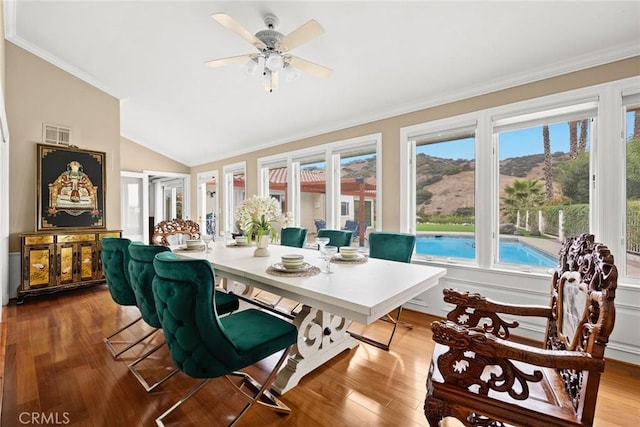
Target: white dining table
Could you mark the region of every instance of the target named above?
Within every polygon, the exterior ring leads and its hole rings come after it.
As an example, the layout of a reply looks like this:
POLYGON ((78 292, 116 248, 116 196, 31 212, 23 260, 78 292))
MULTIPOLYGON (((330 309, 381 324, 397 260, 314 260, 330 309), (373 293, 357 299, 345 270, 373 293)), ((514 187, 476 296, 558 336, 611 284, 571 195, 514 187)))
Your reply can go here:
POLYGON ((207 260, 211 262, 217 276, 252 286, 300 303, 303 307, 295 315, 293 322, 298 328, 298 338, 287 363, 281 370, 272 388, 282 395, 297 385, 301 378, 345 350, 354 348, 359 344, 347 331, 353 321, 368 325, 434 286, 447 273, 445 268, 368 258, 365 263, 331 263, 332 274, 321 273, 308 277, 299 277, 295 274, 275 275, 267 272, 269 267, 281 261, 281 256, 287 254, 303 254, 306 262, 321 268, 320 251, 270 244, 268 257, 257 257, 253 255, 256 246, 237 246, 220 241, 211 242, 209 251, 176 249, 175 253, 180 256, 207 260))

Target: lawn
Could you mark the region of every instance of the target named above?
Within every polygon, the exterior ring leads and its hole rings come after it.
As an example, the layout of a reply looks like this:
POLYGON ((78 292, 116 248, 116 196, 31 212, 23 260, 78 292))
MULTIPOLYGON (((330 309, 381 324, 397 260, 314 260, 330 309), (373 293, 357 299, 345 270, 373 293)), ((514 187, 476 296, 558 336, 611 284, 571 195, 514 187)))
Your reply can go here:
POLYGON ((416 231, 431 232, 474 232, 474 224, 448 224, 426 223, 418 223, 416 226, 416 231))

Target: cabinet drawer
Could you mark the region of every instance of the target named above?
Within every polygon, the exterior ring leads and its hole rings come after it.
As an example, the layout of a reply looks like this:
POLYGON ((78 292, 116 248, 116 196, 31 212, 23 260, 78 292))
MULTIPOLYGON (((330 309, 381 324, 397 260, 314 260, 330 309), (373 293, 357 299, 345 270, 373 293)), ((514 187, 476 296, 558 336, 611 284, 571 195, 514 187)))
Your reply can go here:
POLYGON ((60 243, 69 243, 87 241, 94 241, 95 239, 95 234, 75 234, 71 235, 58 235, 57 238, 57 242, 60 243))
POLYGON ((27 245, 51 244, 54 243, 54 236, 52 235, 44 235, 42 236, 26 236, 24 239, 24 244, 27 245))

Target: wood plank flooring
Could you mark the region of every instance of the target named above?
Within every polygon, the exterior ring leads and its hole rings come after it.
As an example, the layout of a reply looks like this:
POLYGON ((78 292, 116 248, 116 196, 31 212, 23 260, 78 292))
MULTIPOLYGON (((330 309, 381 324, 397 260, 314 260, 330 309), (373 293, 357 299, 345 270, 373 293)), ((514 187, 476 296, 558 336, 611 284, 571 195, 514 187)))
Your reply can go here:
MULTIPOLYGON (((12 302, 6 308, 6 351, 1 426, 35 425, 112 426, 154 426, 156 417, 180 398, 198 381, 179 373, 153 392, 147 394, 128 370, 127 365, 146 349, 139 347, 115 361, 102 343, 104 336, 137 317, 137 309, 119 307, 112 300, 105 285, 51 296, 33 298, 18 307, 12 302)), ((261 407, 254 407, 241 419, 240 426, 428 426, 423 411, 426 375, 433 346, 429 326, 434 317, 406 310, 402 319, 414 324, 414 330, 399 328, 389 352, 362 343, 352 351, 343 353, 313 373, 303 378, 300 384, 281 398, 293 411, 290 415, 281 415, 261 407)), ((608 361, 601 385, 595 426, 640 426, 640 367, 608 361)), ((225 426, 246 403, 224 379, 214 379, 165 421, 171 426, 225 426)), ((140 368, 146 377, 158 378, 172 367, 166 347, 140 368)), ((261 381, 265 375, 265 368, 276 363, 278 354, 253 367, 249 372, 261 381)), ((365 332, 382 340, 389 331, 386 322, 378 322, 365 332)), ((143 327, 133 331, 132 336, 141 332, 143 327)))

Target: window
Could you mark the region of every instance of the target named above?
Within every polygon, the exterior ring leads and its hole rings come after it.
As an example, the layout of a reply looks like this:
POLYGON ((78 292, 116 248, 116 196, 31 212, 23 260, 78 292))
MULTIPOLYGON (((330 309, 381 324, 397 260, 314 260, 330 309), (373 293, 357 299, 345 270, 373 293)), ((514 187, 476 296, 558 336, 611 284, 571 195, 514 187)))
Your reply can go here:
POLYGON ((230 165, 223 166, 224 186, 224 231, 232 231, 237 230, 235 223, 235 212, 240 203, 245 200, 246 196, 245 173, 245 163, 242 162, 230 165))
POLYGON ((281 158, 275 160, 258 162, 258 168, 260 172, 260 181, 259 186, 260 190, 260 194, 263 198, 267 196, 279 200, 282 212, 287 212, 291 210, 288 197, 289 179, 289 171, 286 158, 281 158))
POLYGON ((340 187, 340 227, 353 231, 354 239, 361 246, 366 246, 367 242, 365 233, 367 228, 375 224, 378 199, 378 188, 380 184, 377 148, 377 144, 374 139, 369 142, 364 141, 341 148, 337 148, 333 151, 337 157, 339 166, 340 177, 339 181, 340 187))
MULTIPOLYGON (((348 226, 363 233, 366 227, 375 227, 381 215, 381 162, 379 154, 381 143, 381 134, 375 134, 336 142, 288 153, 258 159, 258 169, 260 173, 260 194, 276 197, 283 203, 284 210, 291 212, 295 225, 307 228, 310 235, 314 235, 320 227, 338 229, 348 226), (354 225, 355 221, 362 222, 365 226, 359 229, 354 225)), ((362 234, 361 244, 366 245, 366 237, 362 234)))
POLYGON ((411 186, 413 193, 411 197, 414 201, 409 208, 409 230, 417 234, 416 255, 429 258, 454 259, 472 261, 476 259, 475 230, 475 144, 476 122, 472 119, 470 123, 433 124, 417 130, 410 138, 412 172, 411 177, 411 186))
POLYGON ((295 191, 298 202, 297 211, 299 215, 301 226, 306 228, 311 233, 315 233, 318 228, 318 221, 323 221, 325 225, 327 221, 327 201, 326 192, 327 176, 326 171, 327 167, 325 151, 323 152, 293 159, 296 184, 295 191))
POLYGON ((344 201, 342 202, 341 203, 341 216, 348 216, 350 215, 350 211, 349 208, 350 204, 348 201, 344 201))
POLYGON ((494 126, 497 137, 498 169, 498 226, 499 236, 496 262, 543 268, 556 267, 561 242, 566 238, 590 232, 590 213, 591 185, 590 159, 592 129, 596 103, 586 103, 496 120, 494 126))
POLYGON ((625 148, 626 166, 625 170, 626 193, 626 215, 625 230, 626 256, 624 260, 624 274, 629 277, 640 278, 640 94, 623 98, 625 109, 625 148))

